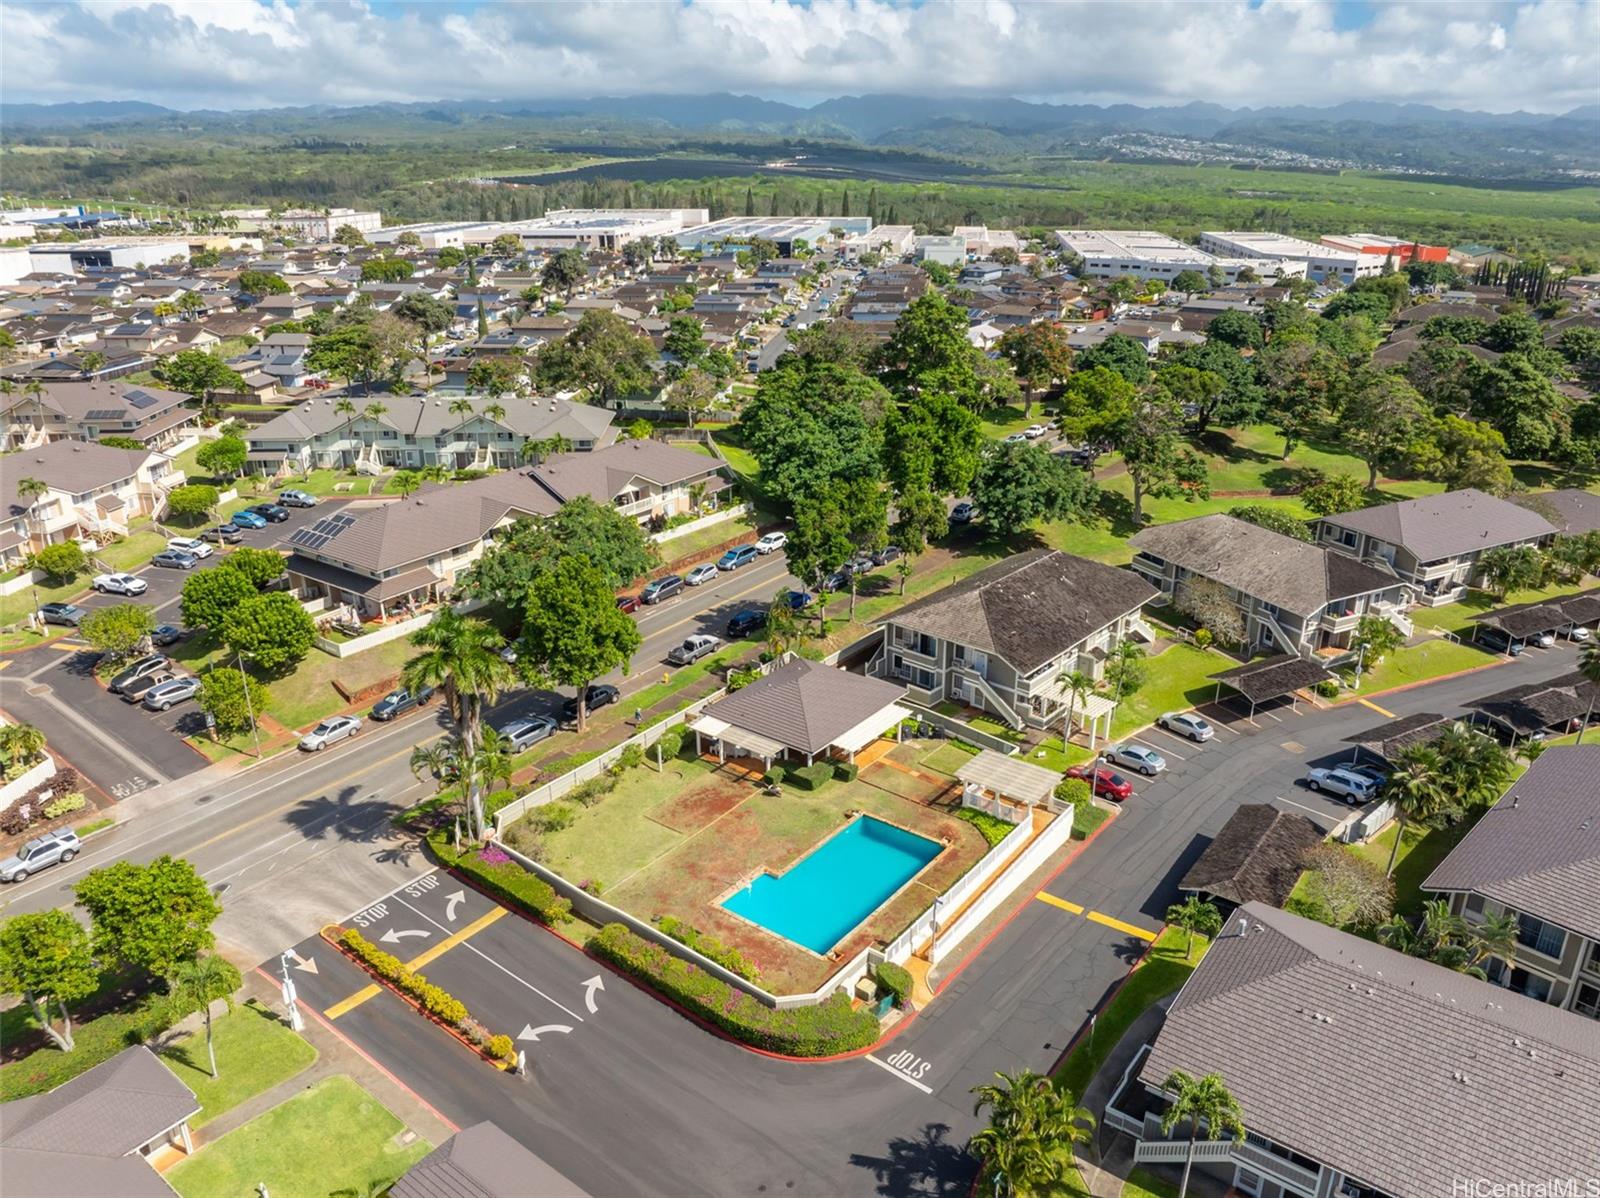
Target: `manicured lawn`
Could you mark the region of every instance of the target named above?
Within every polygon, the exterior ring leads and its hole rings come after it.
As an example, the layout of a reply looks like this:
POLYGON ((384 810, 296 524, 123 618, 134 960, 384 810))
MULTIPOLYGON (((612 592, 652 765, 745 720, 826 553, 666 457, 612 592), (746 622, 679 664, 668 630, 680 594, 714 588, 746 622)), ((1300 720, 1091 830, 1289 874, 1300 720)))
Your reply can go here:
POLYGON ((30 648, 43 642, 46 638, 44 634, 23 629, 11 632, 0 632, 0 651, 10 651, 30 648))
POLYGON ((754 541, 757 527, 749 514, 720 522, 658 544, 661 561, 666 564, 684 560, 727 541, 747 538, 754 541))
POLYGON ((301 728, 346 707, 345 701, 332 684, 335 679, 352 692, 398 675, 405 662, 416 651, 406 637, 365 652, 341 659, 314 649, 286 678, 264 679, 271 695, 266 711, 288 728, 301 728))
MULTIPOLYGON (((55 585, 39 584, 0 598, 0 625, 21 624, 31 612, 36 611, 35 596, 39 605, 54 602, 65 602, 85 593, 92 573, 55 585)), ((58 626, 52 626, 52 632, 62 631, 58 626)))
POLYGON ((938 743, 938 747, 922 756, 919 764, 925 768, 943 774, 952 776, 965 764, 970 761, 973 755, 960 746, 948 742, 938 743))
POLYGON ((1092 1037, 1085 1036, 1054 1075, 1056 1083, 1080 1098, 1094 1075, 1130 1026, 1153 1003, 1179 989, 1191 974, 1209 945, 1205 937, 1196 936, 1193 953, 1185 956, 1187 934, 1177 929, 1166 929, 1155 942, 1142 962, 1098 1015, 1092 1037))
POLYGON ((420 1138, 402 1147, 394 1138, 405 1129, 399 1120, 349 1077, 331 1077, 210 1144, 165 1174, 167 1180, 182 1198, 234 1198, 255 1193, 261 1183, 272 1193, 286 1195, 324 1195, 346 1187, 362 1188, 376 1181, 392 1182, 431 1150, 420 1138))
MULTIPOLYGON (((1447 828, 1431 829, 1413 823, 1407 826, 1393 876, 1395 887, 1395 913, 1405 915, 1420 915, 1424 899, 1420 885, 1448 854, 1488 808, 1474 807, 1461 822, 1447 828)), ((1380 871, 1387 867, 1399 826, 1395 821, 1367 843, 1350 846, 1350 851, 1375 865, 1380 871)))
POLYGON ((981 424, 983 435, 987 438, 998 440, 1006 436, 1024 430, 1032 423, 1050 423, 1050 417, 1045 413, 1040 405, 1035 403, 1030 415, 1024 416, 1021 406, 1008 406, 992 409, 984 414, 981 424))
POLYGON ((1177 1198, 1178 1186, 1160 1177, 1141 1167, 1136 1166, 1125 1181, 1122 1190, 1123 1198, 1177 1198))
POLYGON ((351 495, 370 495, 375 480, 370 476, 352 474, 348 471, 329 469, 316 469, 306 475, 289 477, 274 484, 273 493, 286 489, 301 490, 316 496, 351 495))
POLYGON ((166 548, 166 538, 161 533, 147 530, 132 532, 120 542, 105 547, 94 554, 114 571, 130 571, 144 565, 157 553, 166 548))
POLYGON ((203 1109, 190 1123, 197 1128, 251 1097, 267 1090, 307 1068, 316 1059, 318 1051, 266 1009, 250 1001, 216 1020, 213 1025, 218 1077, 210 1078, 204 1028, 161 1051, 165 1063, 195 1094, 203 1109))
POLYGON ((1184 644, 1175 644, 1146 661, 1147 681, 1137 692, 1123 700, 1112 719, 1112 737, 1122 737, 1151 723, 1166 711, 1183 710, 1212 700, 1217 685, 1208 676, 1226 669, 1236 663, 1223 655, 1184 644))
POLYGON ((1358 694, 1366 695, 1470 669, 1492 665, 1500 657, 1476 647, 1441 639, 1397 649, 1374 668, 1363 672, 1358 694))
POLYGON ((1474 618, 1496 608, 1509 605, 1529 603, 1578 592, 1587 588, 1586 584, 1557 584, 1550 587, 1509 592, 1505 598, 1501 599, 1484 590, 1469 590, 1464 598, 1458 602, 1437 607, 1418 607, 1407 613, 1417 627, 1428 627, 1470 636, 1476 627, 1474 618))

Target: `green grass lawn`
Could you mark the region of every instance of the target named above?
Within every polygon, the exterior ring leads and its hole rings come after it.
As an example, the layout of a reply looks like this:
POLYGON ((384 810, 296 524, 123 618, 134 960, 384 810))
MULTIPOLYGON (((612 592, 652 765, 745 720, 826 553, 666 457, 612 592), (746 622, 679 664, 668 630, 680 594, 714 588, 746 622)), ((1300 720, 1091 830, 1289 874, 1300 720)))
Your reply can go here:
POLYGON ((1498 657, 1479 648, 1454 642, 1442 638, 1396 650, 1375 667, 1363 672, 1357 695, 1368 695, 1465 670, 1492 665, 1498 657))
POLYGON ((1022 431, 1034 423, 1050 423, 1050 418, 1037 402, 1029 415, 1025 415, 1021 406, 1004 406, 992 409, 983 414, 981 425, 983 434, 986 438, 999 440, 1010 434, 1022 431))
POLYGON ((1137 1165, 1130 1173, 1123 1185, 1122 1192, 1123 1198, 1177 1198, 1178 1186, 1137 1165))
POLYGON ((375 479, 369 476, 355 475, 345 470, 317 469, 305 475, 291 476, 276 482, 271 490, 273 494, 285 489, 301 490, 316 496, 351 495, 370 495, 375 479))
MULTIPOLYGON (((102 979, 100 990, 84 1002, 92 1006, 98 1004, 104 1012, 84 1022, 75 1017, 73 1031, 75 1050, 65 1054, 48 1041, 28 1055, 0 1067, 0 1103, 50 1090, 169 1026, 165 1000, 159 995, 118 995, 119 980, 109 976, 102 979), (117 1009, 103 1010, 112 1002, 120 1004, 117 1009)), ((37 1031, 38 1025, 26 1003, 0 1013, 0 1042, 9 1045, 37 1031)))
POLYGON ((210 1077, 204 1028, 164 1049, 161 1055, 166 1064, 195 1094, 203 1109, 190 1123, 198 1128, 222 1113, 296 1075, 315 1061, 318 1051, 265 1008, 250 1001, 216 1020, 213 1026, 218 1078, 210 1077))
POLYGON ((348 1076, 331 1077, 210 1144, 166 1173, 166 1179, 182 1198, 240 1198, 255 1193, 259 1183, 277 1196, 324 1195, 349 1186, 361 1190, 373 1182, 392 1182, 431 1150, 420 1138, 403 1147, 394 1138, 404 1130, 402 1123, 348 1076))
MULTIPOLYGON (((86 592, 91 574, 85 574, 74 579, 52 585, 41 583, 0 598, 0 625, 20 624, 36 609, 35 596, 39 605, 54 602, 66 602, 86 592)), ((60 627, 52 627, 52 633, 61 631, 60 627)))
POLYGON ((665 564, 681 561, 727 541, 742 538, 755 539, 756 526, 752 516, 748 514, 714 524, 658 544, 661 561, 665 564))
POLYGON ((1476 628, 1475 617, 1501 606, 1530 603, 1578 592, 1587 588, 1584 583, 1573 584, 1556 584, 1548 587, 1509 592, 1505 598, 1498 598, 1487 591, 1475 589, 1469 590, 1464 598, 1458 602, 1437 607, 1418 607, 1407 613, 1416 626, 1432 628, 1469 636, 1476 628))
POLYGON ((405 662, 416 651, 407 638, 401 638, 365 652, 341 659, 314 649, 287 677, 264 679, 270 694, 267 712, 289 728, 301 728, 343 708, 347 704, 331 683, 336 679, 349 690, 354 691, 398 675, 405 662))
POLYGON ((1158 716, 1168 711, 1183 710, 1212 700, 1217 684, 1208 678, 1236 663, 1223 655, 1184 644, 1174 644, 1158 655, 1147 659, 1147 680, 1138 692, 1122 701, 1113 717, 1112 738, 1121 737, 1152 723, 1158 716))
POLYGON ((1185 956, 1187 934, 1177 929, 1167 929, 1159 937, 1143 960, 1097 1018, 1092 1039, 1085 1036, 1054 1075, 1056 1083, 1080 1098, 1097 1071, 1127 1030, 1150 1005, 1181 988, 1210 945, 1204 936, 1195 936, 1194 952, 1185 956))
MULTIPOLYGON (((1415 824, 1407 825, 1393 876, 1395 887, 1395 910, 1397 914, 1412 916, 1420 914, 1424 898, 1420 885, 1488 808, 1474 807, 1461 822, 1446 828, 1431 829, 1415 824)), ((1396 821, 1365 844, 1351 845, 1349 851, 1372 863, 1380 870, 1386 869, 1399 827, 1396 821)))
POLYGON ((149 530, 134 531, 117 543, 102 548, 95 555, 114 571, 130 571, 145 565, 157 553, 166 548, 166 537, 161 533, 149 530))

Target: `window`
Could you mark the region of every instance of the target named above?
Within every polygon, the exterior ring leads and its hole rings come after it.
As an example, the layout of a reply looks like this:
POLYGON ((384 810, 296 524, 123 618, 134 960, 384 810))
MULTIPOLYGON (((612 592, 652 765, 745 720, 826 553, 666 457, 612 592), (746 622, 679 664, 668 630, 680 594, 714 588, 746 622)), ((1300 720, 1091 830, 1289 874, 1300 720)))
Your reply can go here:
POLYGON ((1485 902, 1483 896, 1474 893, 1467 896, 1465 903, 1465 910, 1474 915, 1481 916, 1484 914, 1485 902))
POLYGON ((1525 914, 1519 916, 1518 943, 1544 956, 1558 960, 1562 954, 1565 937, 1565 932, 1561 928, 1525 914))

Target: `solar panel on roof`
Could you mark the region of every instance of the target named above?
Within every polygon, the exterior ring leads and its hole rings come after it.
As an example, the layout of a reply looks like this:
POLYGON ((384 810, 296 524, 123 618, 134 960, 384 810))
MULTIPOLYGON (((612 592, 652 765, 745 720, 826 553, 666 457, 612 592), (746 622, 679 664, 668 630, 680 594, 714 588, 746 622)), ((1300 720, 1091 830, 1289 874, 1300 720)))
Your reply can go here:
POLYGON ((121 419, 125 413, 119 409, 98 409, 87 412, 85 420, 114 420, 121 419))
POLYGON ((128 390, 123 393, 124 398, 129 404, 137 409, 143 409, 160 403, 159 398, 143 390, 128 390))

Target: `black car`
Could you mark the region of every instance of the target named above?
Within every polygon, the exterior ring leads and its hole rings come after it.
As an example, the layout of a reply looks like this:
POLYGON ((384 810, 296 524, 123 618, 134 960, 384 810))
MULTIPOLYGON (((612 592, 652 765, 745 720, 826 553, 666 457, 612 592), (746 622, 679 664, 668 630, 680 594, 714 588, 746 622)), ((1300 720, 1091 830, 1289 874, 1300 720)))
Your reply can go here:
POLYGON ((164 647, 174 644, 183 638, 185 634, 184 630, 180 627, 168 624, 162 624, 155 627, 151 633, 152 644, 158 647, 164 647))
POLYGON ((243 530, 233 524, 223 524, 207 530, 202 534, 201 539, 219 544, 237 544, 243 540, 243 530))
POLYGON ((168 669, 171 664, 168 658, 161 654, 154 654, 138 660, 116 675, 109 684, 109 688, 112 693, 120 693, 123 688, 136 680, 156 672, 168 669))
POLYGON ((391 692, 378 701, 371 710, 370 714, 373 719, 380 721, 392 719, 413 708, 425 705, 434 694, 434 687, 423 687, 414 693, 407 689, 402 688, 391 692))
POLYGON ((768 622, 768 613, 765 609, 753 608, 740 611, 731 618, 727 626, 727 636, 731 639, 744 637, 765 627, 768 622))
POLYGON ((871 561, 877 566, 882 566, 893 562, 904 556, 901 547, 890 545, 872 554, 871 561))
MULTIPOLYGON (((599 708, 620 700, 620 691, 616 686, 608 684, 599 684, 588 687, 585 696, 585 705, 588 712, 593 712, 599 708)), ((570 720, 576 720, 578 712, 578 699, 574 697, 564 701, 562 708, 563 717, 570 720)))
POLYGON ((257 505, 253 505, 247 509, 272 522, 284 522, 290 518, 290 512, 286 507, 275 503, 263 503, 257 505))
POLYGON ((1093 467, 1099 455, 1095 447, 1091 446, 1081 446, 1067 451, 1064 455, 1070 464, 1085 469, 1093 467))

